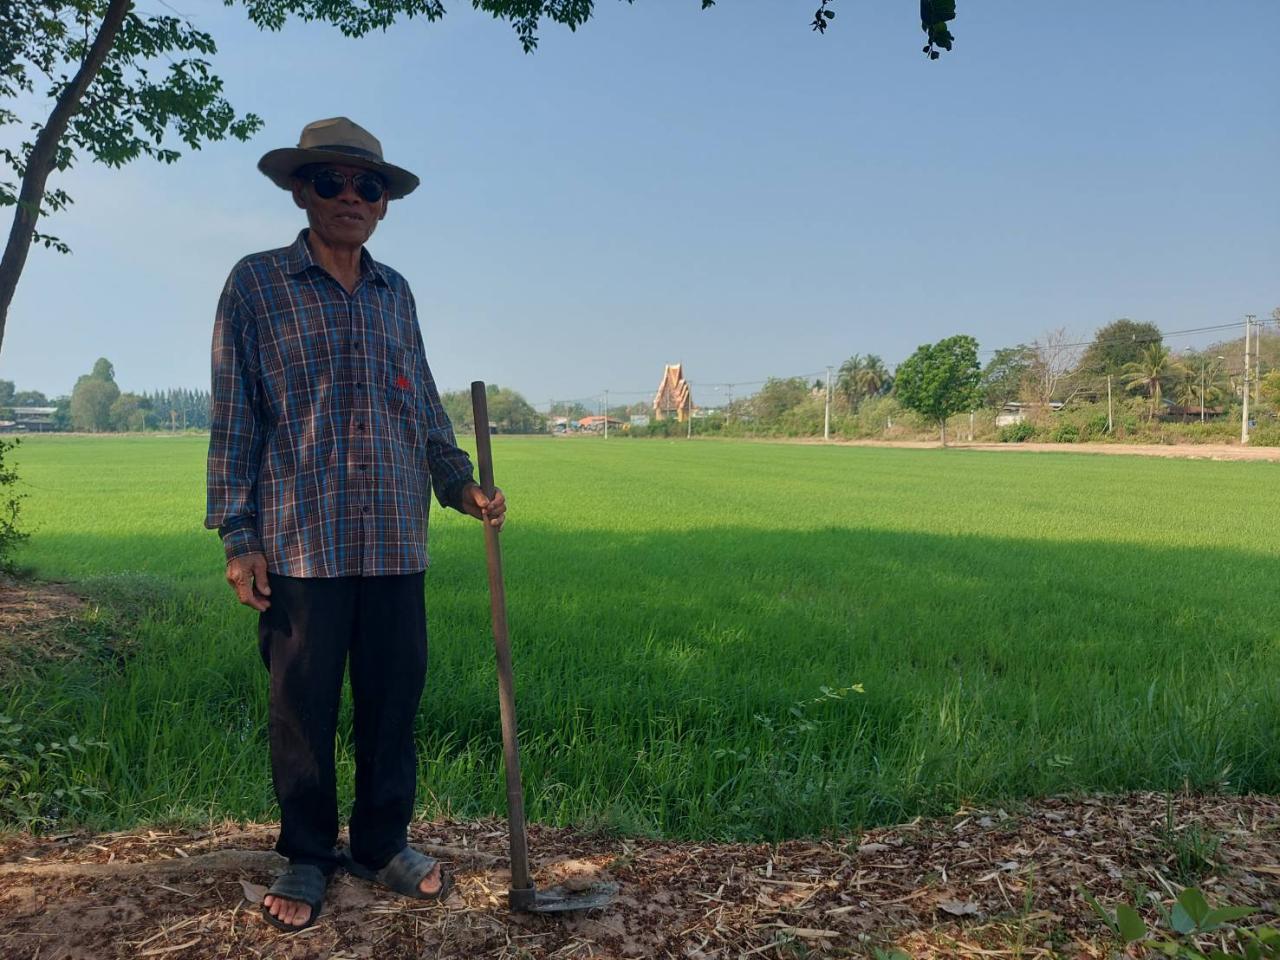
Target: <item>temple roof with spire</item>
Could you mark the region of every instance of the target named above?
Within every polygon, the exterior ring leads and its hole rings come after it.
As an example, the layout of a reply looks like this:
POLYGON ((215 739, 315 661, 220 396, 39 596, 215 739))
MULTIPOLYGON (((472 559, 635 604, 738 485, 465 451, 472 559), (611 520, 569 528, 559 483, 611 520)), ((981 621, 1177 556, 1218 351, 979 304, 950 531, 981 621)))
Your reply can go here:
POLYGON ((665 418, 668 413, 675 412, 677 421, 682 421, 692 413, 692 403, 690 387, 683 375, 682 363, 665 365, 663 376, 653 402, 655 417, 660 420, 665 418))

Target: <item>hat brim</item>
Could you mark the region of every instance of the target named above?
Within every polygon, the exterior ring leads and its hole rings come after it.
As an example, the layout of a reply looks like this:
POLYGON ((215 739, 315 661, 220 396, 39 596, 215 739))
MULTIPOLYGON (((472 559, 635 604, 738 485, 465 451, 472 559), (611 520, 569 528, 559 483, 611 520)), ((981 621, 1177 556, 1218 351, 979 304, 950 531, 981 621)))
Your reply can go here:
POLYGON ((318 149, 282 148, 267 152, 258 162, 258 169, 281 189, 292 190, 295 172, 302 167, 318 163, 331 163, 358 167, 378 173, 387 182, 388 199, 400 199, 412 192, 418 187, 420 180, 415 174, 395 165, 338 151, 318 149))

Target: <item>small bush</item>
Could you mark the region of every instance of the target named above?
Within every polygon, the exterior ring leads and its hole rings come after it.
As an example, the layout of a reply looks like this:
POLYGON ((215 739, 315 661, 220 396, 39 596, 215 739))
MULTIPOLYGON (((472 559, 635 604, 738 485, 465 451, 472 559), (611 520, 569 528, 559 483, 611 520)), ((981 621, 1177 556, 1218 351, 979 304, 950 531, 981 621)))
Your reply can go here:
POLYGON ((1109 422, 1106 413, 1092 414, 1087 418, 1082 436, 1085 439, 1103 439, 1109 434, 1109 422))
POLYGON ((1260 426, 1250 431, 1250 445, 1271 447, 1280 446, 1280 425, 1269 424, 1260 426))
POLYGON ((73 734, 64 741, 54 740, 45 741, 24 725, 5 715, 0 715, 0 824, 35 830, 55 825, 64 818, 74 819, 83 812, 85 801, 103 797, 102 791, 84 781, 85 777, 80 768, 88 750, 105 750, 107 745, 99 740, 81 741, 73 734))
POLYGON ((14 451, 20 442, 19 440, 9 441, 0 440, 0 570, 12 570, 12 557, 15 547, 27 538, 28 534, 20 530, 18 523, 21 502, 25 496, 16 492, 18 475, 11 461, 6 462, 6 458, 14 451))
POLYGON ((1036 431, 1035 427, 1031 422, 1024 421, 1007 425, 1001 428, 998 435, 1000 443, 1019 443, 1031 440, 1035 437, 1036 431))
POLYGON ((1064 422, 1057 425, 1053 431, 1051 438, 1053 442, 1062 443, 1075 443, 1080 441, 1081 437, 1081 430, 1075 423, 1069 422, 1064 422))

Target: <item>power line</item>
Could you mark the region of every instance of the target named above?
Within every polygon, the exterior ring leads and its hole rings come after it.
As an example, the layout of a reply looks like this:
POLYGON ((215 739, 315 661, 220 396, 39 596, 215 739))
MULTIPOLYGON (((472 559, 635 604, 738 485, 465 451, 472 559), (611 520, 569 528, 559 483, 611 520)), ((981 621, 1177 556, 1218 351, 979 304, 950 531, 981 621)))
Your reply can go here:
MULTIPOLYGON (((1059 349, 1064 349, 1097 345, 1102 346, 1117 344, 1144 343, 1160 342, 1169 338, 1238 328, 1239 322, 1234 322, 1166 332, 1161 332, 1154 336, 1138 336, 1109 338, 1105 340, 1093 340, 1072 342, 1052 345, 1059 349)), ((1005 348, 979 350, 980 355, 994 354, 1005 348)), ((1272 320, 1268 323, 1280 323, 1280 321, 1272 320)), ((1034 346, 1034 340, 1032 344, 1022 346, 1034 346)))
MULTIPOLYGON (((1051 345, 1060 350, 1096 346, 1156 343, 1169 339, 1239 329, 1240 321, 1234 321, 1161 332, 1154 335, 1083 340, 1051 345)), ((723 391, 727 394, 726 403, 733 403, 733 393, 739 388, 760 387, 770 382, 800 379, 809 381, 821 378, 825 375, 825 369, 795 375, 760 379, 712 382, 708 381, 687 381, 690 387, 705 390, 723 391)), ((556 399, 540 404, 532 405, 537 409, 546 404, 549 413, 556 407, 582 406, 589 409, 600 401, 600 392, 572 399, 556 399)), ((1078 367, 1062 376, 1059 382, 1069 386, 1073 381, 1102 374, 1100 369, 1078 367)), ((654 396, 657 391, 645 389, 629 390, 615 390, 611 388, 606 392, 613 398, 654 396)), ((1267 325, 1280 328, 1280 317, 1253 321, 1256 326, 1267 325)), ((978 350, 980 356, 992 356, 1007 348, 978 350)), ((1228 377, 1238 375, 1239 371, 1223 370, 1228 377)), ((1032 348, 1037 344, 1035 343, 1018 345, 1032 348)))

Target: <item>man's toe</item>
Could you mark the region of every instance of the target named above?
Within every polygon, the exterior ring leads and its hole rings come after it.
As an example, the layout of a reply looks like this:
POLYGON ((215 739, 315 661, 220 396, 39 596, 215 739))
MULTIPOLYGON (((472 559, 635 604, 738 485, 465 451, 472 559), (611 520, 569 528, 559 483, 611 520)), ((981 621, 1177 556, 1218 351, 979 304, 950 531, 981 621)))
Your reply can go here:
POLYGON ((419 888, 422 893, 428 895, 433 895, 439 891, 441 887, 441 868, 438 863, 422 880, 419 885, 419 888))
POLYGON ((284 923, 291 926, 300 926, 306 923, 310 916, 310 906, 304 903, 276 896, 264 898, 264 904, 272 916, 284 923))

